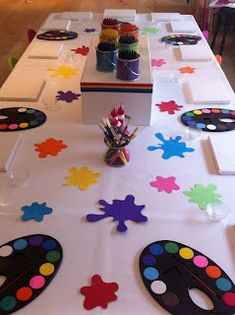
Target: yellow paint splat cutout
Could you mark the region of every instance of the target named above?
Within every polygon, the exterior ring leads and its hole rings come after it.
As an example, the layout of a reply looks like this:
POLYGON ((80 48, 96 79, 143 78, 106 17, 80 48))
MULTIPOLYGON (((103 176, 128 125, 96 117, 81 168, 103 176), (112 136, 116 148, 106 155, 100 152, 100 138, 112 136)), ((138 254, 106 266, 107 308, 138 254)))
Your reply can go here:
POLYGON ((84 190, 88 189, 90 185, 95 184, 97 183, 97 179, 102 175, 100 173, 96 173, 91 170, 86 166, 84 166, 79 170, 75 167, 73 167, 69 168, 69 172, 71 175, 65 177, 66 180, 67 178, 67 182, 64 183, 64 186, 76 186, 82 190, 84 190))
POLYGON ((51 77, 56 77, 61 75, 62 76, 67 79, 71 76, 76 74, 79 69, 80 68, 74 68, 64 65, 62 65, 58 67, 50 67, 46 70, 50 71, 54 71, 54 74, 51 75, 51 77))

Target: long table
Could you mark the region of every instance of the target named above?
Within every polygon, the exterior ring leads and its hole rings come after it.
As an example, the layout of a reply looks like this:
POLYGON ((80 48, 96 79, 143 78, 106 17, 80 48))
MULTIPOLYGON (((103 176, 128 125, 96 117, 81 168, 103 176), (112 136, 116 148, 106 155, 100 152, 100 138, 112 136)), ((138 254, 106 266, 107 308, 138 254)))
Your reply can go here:
MULTIPOLYGON (((62 315, 88 314, 83 305, 85 296, 80 293, 80 288, 91 285, 91 278, 95 275, 100 275, 105 282, 116 282, 120 288, 116 291, 117 301, 108 304, 108 308, 95 307, 90 314, 131 314, 135 315, 168 314, 149 294, 143 284, 139 270, 139 257, 144 248, 151 243, 162 240, 169 240, 181 243, 202 253, 214 261, 235 281, 234 246, 235 233, 234 228, 234 190, 235 178, 231 176, 220 176, 216 174, 214 162, 207 140, 209 133, 202 132, 200 139, 187 139, 184 126, 180 121, 180 116, 186 111, 204 107, 190 104, 184 86, 189 74, 179 74, 178 68, 189 65, 177 59, 178 47, 166 46, 159 41, 161 37, 170 33, 168 22, 152 21, 150 14, 138 14, 136 23, 149 40, 152 59, 164 59, 166 64, 153 68, 154 89, 153 94, 152 121, 150 126, 141 127, 136 137, 128 147, 130 152, 130 162, 122 168, 114 168, 107 165, 104 161, 105 146, 102 132, 98 126, 82 124, 81 97, 71 102, 59 101, 61 109, 57 111, 48 111, 42 101, 51 93, 51 86, 55 85, 55 91, 72 92, 80 94, 80 80, 87 57, 80 54, 74 54, 71 50, 84 45, 88 47, 93 36, 99 34, 102 14, 93 14, 93 18, 80 21, 72 21, 70 30, 78 32, 78 38, 70 41, 64 41, 63 53, 59 59, 29 59, 28 55, 32 46, 40 40, 35 38, 18 62, 15 69, 22 67, 27 74, 33 65, 45 73, 46 85, 39 100, 35 102, 9 102, 1 101, 0 107, 25 106, 39 109, 47 114, 47 122, 36 129, 22 131, 23 141, 12 167, 16 170, 26 170, 29 174, 26 185, 16 188, 9 187, 2 179, 0 197, 0 243, 4 244, 14 239, 33 234, 45 234, 53 237, 60 242, 63 249, 63 260, 57 275, 43 293, 31 303, 16 313, 26 315, 62 315), (99 200, 112 204, 117 200, 124 201, 128 195, 134 196, 134 204, 144 206, 141 212, 148 220, 139 224, 126 220, 127 232, 117 232, 117 222, 112 217, 96 222, 88 222, 86 218, 87 214, 101 214, 99 200), (224 203, 231 207, 232 213, 226 220, 216 223, 210 220, 206 212, 202 210, 183 193, 193 188, 197 183, 206 187, 210 184, 214 184, 224 203), (184 157, 174 156, 168 159, 163 158, 163 150, 148 151, 148 146, 157 146, 162 143, 154 134, 161 133, 165 141, 180 135, 188 148, 193 148, 194 152, 185 152, 184 157), (64 185, 66 176, 71 176, 69 169, 73 167, 79 170, 86 166, 100 177, 95 178, 97 182, 84 190, 77 187, 64 185), (40 222, 34 220, 22 221, 22 207, 29 206, 34 202, 45 204, 54 210, 40 222), (39 152, 35 152, 35 144, 39 144, 49 138, 60 140, 68 146, 56 155, 39 158, 39 152), (78 69, 76 74, 68 78, 62 76, 52 77, 53 71, 48 71, 48 67, 59 67, 65 65, 78 69), (183 107, 171 114, 161 112, 156 104, 172 101, 183 107), (153 187, 150 183, 157 182, 157 177, 164 179, 169 178, 173 187, 169 190, 153 187)), ((185 14, 182 20, 195 22, 196 28, 195 34, 202 36, 201 45, 206 46, 212 57, 211 63, 190 62, 190 67, 195 67, 198 72, 214 69, 233 93, 225 76, 212 53, 193 17, 185 14)), ((234 95, 230 105, 222 107, 231 109, 235 108, 234 95)), ((60 13, 52 13, 49 18, 60 18, 60 13)), ((134 126, 129 126, 130 131, 134 131, 134 126)), ((213 132, 213 137, 219 136, 213 132)))

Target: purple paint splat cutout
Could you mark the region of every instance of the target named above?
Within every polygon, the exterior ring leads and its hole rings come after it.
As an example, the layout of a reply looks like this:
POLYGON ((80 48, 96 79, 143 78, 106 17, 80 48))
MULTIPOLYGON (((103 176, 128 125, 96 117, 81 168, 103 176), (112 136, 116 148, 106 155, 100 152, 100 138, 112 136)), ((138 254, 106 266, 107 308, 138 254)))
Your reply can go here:
POLYGON ((100 215, 96 214, 88 214, 86 218, 87 218, 87 221, 91 222, 95 222, 104 219, 108 217, 113 217, 113 221, 119 221, 117 228, 118 233, 119 232, 124 232, 127 230, 127 226, 125 225, 125 221, 130 220, 131 220, 138 223, 147 221, 149 219, 141 214, 141 212, 144 209, 145 205, 138 206, 134 204, 135 198, 133 195, 127 195, 125 199, 126 200, 113 200, 113 204, 109 204, 104 200, 99 200, 99 204, 104 207, 98 208, 101 210, 105 212, 105 213, 100 215))
POLYGON ((85 27, 84 32, 91 33, 96 31, 96 29, 94 28, 86 28, 85 27))
POLYGON ((58 93, 56 97, 56 99, 60 101, 64 101, 68 103, 70 103, 74 100, 78 100, 81 95, 82 94, 77 94, 69 90, 70 91, 65 92, 61 91, 58 91, 58 93))

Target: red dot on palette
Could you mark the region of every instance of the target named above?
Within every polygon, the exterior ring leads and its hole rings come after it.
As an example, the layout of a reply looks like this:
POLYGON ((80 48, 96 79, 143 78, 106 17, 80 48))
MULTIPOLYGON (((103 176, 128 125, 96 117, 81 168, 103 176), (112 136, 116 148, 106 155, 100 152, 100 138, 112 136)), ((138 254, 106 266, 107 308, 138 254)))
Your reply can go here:
POLYGON ((235 111, 231 111, 231 115, 235 116, 235 111))
POLYGON ((4 130, 8 128, 8 125, 6 124, 1 124, 0 126, 0 130, 4 130))
POLYGON ((28 287, 24 287, 20 288, 18 291, 17 289, 16 295, 17 299, 21 301, 26 301, 30 299, 32 295, 32 290, 28 287))
POLYGON ((229 292, 228 292, 223 295, 223 299, 226 304, 230 306, 235 306, 235 293, 229 292))
POLYGON ((11 124, 7 127, 9 128, 7 129, 14 130, 18 128, 18 124, 11 124))
POLYGON ((215 279, 219 278, 221 275, 221 270, 216 266, 209 266, 206 268, 206 272, 209 277, 215 279))

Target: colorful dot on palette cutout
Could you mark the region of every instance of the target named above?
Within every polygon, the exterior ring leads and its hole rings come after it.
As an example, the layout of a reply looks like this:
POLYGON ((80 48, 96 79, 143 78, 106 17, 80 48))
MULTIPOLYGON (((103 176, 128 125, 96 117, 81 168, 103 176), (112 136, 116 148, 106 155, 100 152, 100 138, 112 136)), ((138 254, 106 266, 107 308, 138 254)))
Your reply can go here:
POLYGON ((216 266, 208 266, 206 269, 206 274, 211 278, 216 279, 220 277, 221 275, 221 270, 216 266))
POLYGON ((222 109, 221 112, 227 114, 231 111, 227 109, 222 109))
POLYGON ((0 247, 0 257, 6 257, 12 254, 13 250, 13 248, 11 246, 7 245, 0 247))
POLYGON ((56 244, 57 245, 55 240, 46 240, 43 244, 43 248, 46 250, 52 250, 56 248, 56 244))
POLYGON ((55 262, 59 260, 61 256, 59 252, 57 251, 51 251, 47 253, 46 257, 47 261, 51 262, 55 262))
POLYGON ((39 270, 40 274, 44 276, 48 276, 54 273, 55 268, 53 264, 49 263, 44 263, 44 264, 40 266, 39 270))
POLYGON ((17 302, 18 301, 14 298, 16 297, 11 296, 7 296, 3 298, 0 302, 0 309, 2 309, 4 311, 11 311, 16 306, 17 302))
POLYGON ((205 128, 207 126, 203 123, 197 123, 196 126, 196 128, 201 129, 205 128))
POLYGON ((182 116, 182 119, 185 121, 190 121, 191 119, 191 117, 187 116, 183 115, 185 116, 182 116))
POLYGON ((231 111, 231 113, 230 114, 234 116, 235 116, 235 111, 231 111))
POLYGON ((227 292, 223 295, 223 299, 226 304, 230 306, 235 306, 235 293, 231 292, 227 292))
POLYGON ((179 255, 183 258, 188 260, 192 258, 193 258, 194 254, 193 250, 187 247, 184 247, 179 250, 179 255))
POLYGON ((17 250, 21 250, 25 249, 28 245, 28 244, 27 240, 23 239, 19 239, 17 240, 13 243, 13 245, 14 249, 17 250))
POLYGON ((6 124, 0 124, 0 130, 4 130, 8 128, 8 125, 6 124))
POLYGON ((174 293, 169 291, 167 292, 162 296, 162 300, 164 303, 165 304, 171 307, 173 307, 179 304, 179 299, 177 295, 174 293))
POLYGON ((190 117, 193 117, 194 115, 194 113, 190 112, 184 114, 188 116, 190 117))
POLYGON ((11 124, 7 127, 9 128, 7 129, 14 130, 18 128, 18 124, 11 124))
POLYGON ((208 259, 205 257, 201 255, 197 255, 199 256, 195 256, 193 259, 194 264, 198 267, 201 268, 205 268, 208 264, 208 259))
POLYGON ((162 281, 158 280, 151 283, 151 290, 156 294, 164 294, 166 292, 167 288, 166 284, 162 281))
POLYGON ((190 126, 195 126, 196 125, 196 121, 189 121, 186 123, 190 126))
POLYGON ((167 242, 165 245, 165 250, 169 253, 170 253, 174 254, 178 252, 179 248, 179 247, 176 243, 172 242, 167 242))
POLYGON ((205 108, 201 110, 203 113, 210 113, 211 112, 210 109, 205 108))
POLYGON ((18 289, 16 293, 16 296, 18 300, 22 301, 26 301, 30 299, 33 293, 32 294, 32 289, 28 287, 23 287, 19 289, 18 289))
POLYGON ((35 126, 39 124, 40 123, 36 120, 33 120, 29 122, 30 126, 35 126))
POLYGON ((31 109, 27 109, 27 113, 30 114, 34 113, 34 112, 37 110, 33 109, 29 108, 31 109))
POLYGON ((202 113, 202 111, 200 110, 194 110, 193 113, 197 115, 201 115, 202 113))
POLYGON ((19 127, 23 129, 28 127, 30 125, 28 123, 24 122, 22 123, 21 124, 20 122, 19 127))
POLYGON ((144 255, 143 257, 142 255, 141 261, 142 263, 148 266, 154 266, 156 263, 156 258, 152 255, 144 255))
POLYGON ((30 280, 29 284, 31 288, 35 289, 39 289, 43 287, 45 285, 45 281, 46 282, 44 277, 39 275, 35 275, 37 276, 33 276, 30 280))
POLYGON ((153 255, 158 256, 163 254, 164 253, 164 249, 163 246, 162 246, 158 244, 152 244, 151 246, 150 244, 149 250, 153 255))
POLYGON ((205 127, 207 127, 207 129, 211 130, 215 130, 216 128, 216 126, 212 124, 209 124, 205 127))
POLYGON ((159 273, 157 269, 152 267, 149 267, 144 270, 144 275, 146 279, 151 280, 155 280, 159 277, 159 273))
POLYGON ((224 278, 220 278, 216 280, 216 284, 217 288, 221 290, 222 291, 228 291, 232 288, 232 284, 231 283, 228 279, 224 278))
POLYGON ((211 108, 211 112, 216 113, 220 113, 220 109, 213 108, 212 110, 211 108))
POLYGON ((22 108, 24 107, 20 108, 19 107, 18 112, 23 113, 27 111, 27 108, 22 108))
POLYGON ((39 235, 35 235, 37 236, 32 236, 29 240, 29 244, 32 246, 40 246, 42 244, 43 240, 43 238, 39 235))

